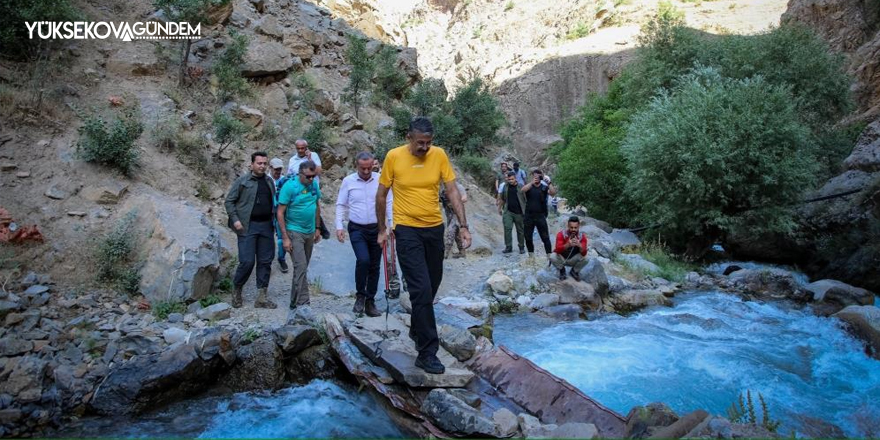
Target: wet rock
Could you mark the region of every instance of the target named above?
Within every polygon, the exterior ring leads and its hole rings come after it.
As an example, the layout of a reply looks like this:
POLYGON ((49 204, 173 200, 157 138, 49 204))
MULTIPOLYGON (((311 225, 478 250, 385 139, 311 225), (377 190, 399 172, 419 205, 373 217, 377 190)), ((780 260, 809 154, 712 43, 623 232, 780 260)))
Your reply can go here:
POLYGON ((422 403, 421 411, 442 429, 450 433, 465 436, 493 436, 495 432, 495 424, 481 413, 464 402, 442 389, 433 389, 422 403))
POLYGON ((742 270, 742 267, 741 267, 737 265, 730 265, 726 267, 725 268, 722 275, 727 276, 737 271, 742 270))
POLYGON ((678 415, 664 403, 652 403, 645 406, 637 406, 631 409, 627 417, 626 434, 626 438, 644 438, 649 436, 659 428, 665 427, 671 425, 679 419, 678 415))
POLYGON ((274 330, 274 334, 275 340, 285 355, 297 354, 307 348, 321 343, 321 338, 318 332, 314 327, 303 325, 285 325, 274 330))
POLYGON ((598 309, 601 305, 601 300, 595 291, 592 285, 570 279, 566 279, 565 281, 559 282, 555 285, 555 292, 559 295, 559 304, 576 304, 584 306, 594 310, 598 309))
POLYGON ((645 259, 640 254, 620 254, 619 259, 626 265, 636 270, 643 271, 649 273, 655 273, 660 271, 660 268, 656 265, 645 259))
POLYGON ((513 280, 502 271, 497 271, 491 275, 487 282, 492 290, 497 293, 506 294, 510 293, 514 288, 513 280))
POLYGON ((196 314, 200 319, 211 321, 221 320, 229 318, 231 315, 232 307, 226 303, 218 303, 199 310, 196 314))
POLYGON ((581 306, 574 304, 562 304, 543 308, 538 311, 540 313, 554 319, 562 321, 571 321, 580 319, 580 318, 583 313, 581 306))
POLYGON ((496 432, 496 436, 502 438, 512 437, 512 436, 516 435, 519 429, 519 424, 516 414, 505 408, 501 408, 493 413, 492 419, 495 424, 496 432))
POLYGON ((250 43, 245 58, 245 62, 242 68, 242 75, 248 77, 256 77, 280 74, 284 73, 293 67, 294 62, 288 50, 280 43, 272 41, 250 43))
POLYGON ((620 313, 627 313, 639 310, 646 307, 660 305, 669 307, 673 306, 671 300, 657 290, 644 289, 640 290, 628 290, 612 295, 607 299, 616 311, 620 313))
POLYGON ((851 305, 872 305, 874 302, 874 295, 870 292, 864 289, 852 286, 840 281, 827 279, 813 282, 803 288, 812 294, 812 300, 816 302, 822 302, 833 306, 833 308, 824 314, 835 313, 844 307, 851 305))
POLYGON ((783 269, 775 268, 768 268, 766 269, 744 269, 733 273, 729 276, 729 280, 733 287, 744 290, 748 292, 765 296, 772 298, 785 298, 797 300, 807 300, 811 296, 809 292, 805 291, 792 273, 783 269))
POLYGON ((528 306, 532 309, 537 310, 557 305, 559 302, 559 295, 555 294, 545 293, 537 296, 528 306))
POLYGON ((849 329, 853 334, 866 342, 868 346, 868 352, 876 359, 880 359, 880 308, 873 306, 858 306, 852 305, 845 308, 833 316, 847 323, 849 329))
POLYGON ((250 344, 239 347, 236 353, 237 361, 227 375, 223 378, 222 383, 237 392, 270 389, 278 389, 283 385, 285 376, 281 350, 275 342, 274 338, 268 337, 260 337, 250 344))
POLYGON ((471 358, 474 354, 476 347, 476 337, 465 329, 458 328, 447 325, 441 325, 438 330, 441 346, 454 356, 458 361, 465 361, 471 358))
POLYGON ((592 258, 588 261, 587 265, 582 268, 579 274, 582 282, 591 285, 595 293, 600 296, 606 296, 609 290, 609 282, 603 266, 596 258, 592 258))
POLYGON ((322 379, 330 379, 338 377, 340 373, 340 368, 329 346, 325 344, 319 344, 307 348, 290 360, 285 363, 285 370, 288 381, 305 384, 317 378, 322 379))

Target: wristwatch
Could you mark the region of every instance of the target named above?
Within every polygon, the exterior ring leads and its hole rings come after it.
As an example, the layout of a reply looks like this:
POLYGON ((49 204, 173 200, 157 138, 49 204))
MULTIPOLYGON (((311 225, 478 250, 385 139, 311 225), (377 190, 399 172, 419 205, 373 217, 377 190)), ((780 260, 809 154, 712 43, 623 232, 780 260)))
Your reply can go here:
POLYGON ((459 228, 462 229, 466 229, 470 230, 469 229, 468 225, 460 225, 459 228))

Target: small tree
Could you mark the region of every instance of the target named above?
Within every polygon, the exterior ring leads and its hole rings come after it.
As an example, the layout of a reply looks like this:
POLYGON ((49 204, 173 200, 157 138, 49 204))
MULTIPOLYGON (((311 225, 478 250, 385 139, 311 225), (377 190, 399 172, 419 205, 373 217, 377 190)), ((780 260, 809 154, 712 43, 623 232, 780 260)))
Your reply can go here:
POLYGON ((115 119, 109 129, 103 118, 95 115, 81 115, 85 123, 78 130, 80 137, 76 145, 76 153, 78 157, 87 162, 92 162, 112 167, 117 169, 126 175, 130 175, 137 164, 139 156, 139 150, 135 142, 143 132, 144 127, 140 119, 140 115, 135 107, 126 107, 115 119))
POLYGON ((216 154, 218 157, 230 146, 234 145, 237 147, 241 147, 244 137, 250 130, 248 126, 236 118, 223 111, 218 111, 214 113, 212 123, 214 130, 215 140, 220 146, 216 154))
POLYGON ((212 71, 217 78, 218 98, 222 101, 233 99, 238 96, 249 96, 252 91, 249 83, 241 74, 243 64, 248 45, 248 40, 246 35, 238 33, 234 31, 230 31, 231 42, 228 46, 219 56, 212 66, 212 71))
POLYGON ((363 95, 369 91, 374 70, 374 64, 372 59, 367 53, 365 39, 359 37, 353 34, 348 34, 348 46, 346 52, 346 60, 351 67, 349 83, 344 92, 343 96, 343 100, 349 103, 354 107, 355 113, 355 117, 359 117, 359 108, 363 99, 363 95))
POLYGON ((434 78, 427 78, 413 87, 409 96, 405 101, 412 108, 418 116, 427 116, 443 109, 447 98, 448 92, 442 79, 434 78))
MULTIPOLYGON (((186 22, 193 25, 206 23, 208 19, 207 14, 211 8, 227 4, 231 0, 154 0, 154 7, 165 12, 168 22, 186 22)), ((185 85, 185 78, 192 41, 191 39, 186 39, 181 41, 181 60, 178 78, 179 84, 181 87, 185 85)))
POLYGON ((385 45, 377 52, 376 63, 376 69, 374 82, 376 86, 373 96, 373 102, 386 108, 389 107, 392 99, 399 99, 403 97, 407 90, 407 78, 398 66, 397 57, 397 49, 391 46, 385 45))
POLYGON ((497 131, 505 122, 505 116, 501 110, 497 100, 491 93, 487 84, 479 77, 475 77, 458 90, 451 101, 451 116, 458 121, 462 134, 453 142, 457 149, 472 152, 480 152, 487 143, 495 140, 497 131))

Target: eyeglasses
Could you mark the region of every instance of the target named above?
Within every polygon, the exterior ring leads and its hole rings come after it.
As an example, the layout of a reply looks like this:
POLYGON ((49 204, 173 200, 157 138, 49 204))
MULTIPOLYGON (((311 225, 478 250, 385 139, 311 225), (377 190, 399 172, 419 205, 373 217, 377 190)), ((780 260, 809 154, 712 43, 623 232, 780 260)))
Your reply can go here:
POLYGON ((317 176, 313 174, 313 175, 302 174, 300 175, 307 179, 313 179, 317 176))

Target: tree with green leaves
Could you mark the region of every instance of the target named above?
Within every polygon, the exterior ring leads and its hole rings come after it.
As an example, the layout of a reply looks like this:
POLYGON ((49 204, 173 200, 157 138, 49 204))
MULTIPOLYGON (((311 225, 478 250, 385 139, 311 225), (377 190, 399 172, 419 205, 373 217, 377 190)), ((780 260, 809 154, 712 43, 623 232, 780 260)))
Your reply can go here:
POLYGON ((218 98, 222 101, 233 99, 238 96, 249 96, 252 92, 250 84, 241 74, 243 64, 248 45, 248 39, 246 35, 238 33, 234 31, 230 31, 231 42, 217 58, 211 68, 212 72, 217 77, 217 86, 218 98))
POLYGON ((355 117, 359 117, 359 108, 363 101, 364 95, 369 92, 374 71, 375 66, 373 60, 368 54, 366 48, 366 40, 356 35, 350 33, 348 36, 348 46, 346 52, 346 61, 351 67, 351 71, 349 75, 349 85, 344 89, 343 100, 349 103, 354 107, 355 117))
POLYGON ((406 76, 401 70, 398 65, 397 54, 397 50, 394 46, 383 45, 376 55, 375 84, 375 89, 373 93, 373 102, 378 105, 388 108, 392 100, 401 98, 406 94, 408 87, 408 81, 406 76))
POLYGON ((25 60, 34 58, 39 55, 43 48, 47 48, 51 42, 37 38, 31 39, 25 24, 43 21, 51 21, 58 22, 83 20, 83 14, 67 0, 2 0, 0 4, 0 57, 16 60, 25 60))
MULTIPOLYGON (((165 16, 169 22, 186 22, 193 26, 197 24, 207 24, 208 18, 208 12, 213 8, 225 5, 232 0, 153 0, 154 7, 164 12, 165 16)), ((192 39, 186 39, 181 41, 181 59, 178 80, 180 86, 184 86, 189 55, 192 43, 192 39)))

